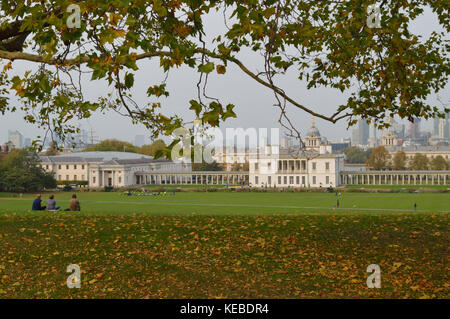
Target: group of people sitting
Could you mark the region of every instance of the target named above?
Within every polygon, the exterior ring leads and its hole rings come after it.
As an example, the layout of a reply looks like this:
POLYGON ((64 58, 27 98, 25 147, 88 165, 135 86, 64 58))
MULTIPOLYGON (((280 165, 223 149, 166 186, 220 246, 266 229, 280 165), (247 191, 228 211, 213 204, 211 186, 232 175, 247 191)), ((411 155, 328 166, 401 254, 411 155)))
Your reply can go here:
MULTIPOLYGON (((59 210, 61 207, 56 205, 55 196, 53 195, 50 196, 46 206, 42 206, 42 201, 40 193, 33 202, 32 207, 32 211, 43 211, 41 210, 55 211, 59 210)), ((71 199, 69 203, 69 208, 68 208, 63 211, 80 211, 80 203, 75 194, 73 194, 71 199)))

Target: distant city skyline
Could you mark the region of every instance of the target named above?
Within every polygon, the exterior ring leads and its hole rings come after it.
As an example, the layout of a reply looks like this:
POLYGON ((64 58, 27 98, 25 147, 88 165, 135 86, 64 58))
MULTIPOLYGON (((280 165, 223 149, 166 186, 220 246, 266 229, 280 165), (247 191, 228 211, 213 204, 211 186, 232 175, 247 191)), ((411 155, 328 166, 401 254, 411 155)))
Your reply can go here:
MULTIPOLYGON (((114 139, 130 143, 137 146, 141 146, 147 144, 151 144, 151 138, 150 134, 147 135, 143 132, 136 129, 126 135, 123 130, 119 131, 115 130, 116 135, 108 135, 104 132, 99 131, 95 131, 87 126, 80 126, 81 131, 76 136, 75 141, 79 144, 91 144, 91 142, 98 143, 103 140, 114 139), (137 134, 133 134, 136 130, 137 134)), ((37 129, 32 127, 28 127, 25 124, 22 129, 17 128, 13 129, 7 127, 3 130, 0 130, 0 143, 8 142, 10 132, 18 131, 22 136, 22 141, 21 146, 29 146, 38 134, 37 129), (36 136, 31 134, 35 132, 36 136)), ((342 134, 322 134, 331 141, 339 142, 340 140, 351 138, 353 144, 361 144, 355 138, 354 131, 358 129, 359 123, 347 129, 341 130, 342 134)), ((441 120, 432 119, 427 121, 421 121, 420 128, 422 132, 428 132, 433 136, 438 136, 434 134, 439 131, 439 124, 437 129, 435 124, 441 120)), ((379 140, 383 131, 374 128, 368 125, 364 137, 364 145, 373 142, 369 139, 374 136, 379 140)), ((403 126, 403 135, 406 129, 409 125, 409 121, 405 120, 399 120, 393 121, 392 130, 401 138, 403 137, 401 131, 403 126)), ((317 126, 321 132, 328 132, 327 128, 329 124, 322 120, 317 126)), ((310 124, 301 130, 305 137, 310 124)), ((47 144, 52 140, 48 137, 45 144, 47 144)), ((163 140, 168 141, 167 137, 160 136, 163 140)), ((225 133, 226 126, 221 130, 225 133)), ((65 144, 67 144, 71 141, 67 140, 65 144)), ((443 124, 441 124, 441 132, 443 124)), ((448 129, 448 125, 444 127, 448 129)), ((444 138, 448 138, 446 134, 444 138)))

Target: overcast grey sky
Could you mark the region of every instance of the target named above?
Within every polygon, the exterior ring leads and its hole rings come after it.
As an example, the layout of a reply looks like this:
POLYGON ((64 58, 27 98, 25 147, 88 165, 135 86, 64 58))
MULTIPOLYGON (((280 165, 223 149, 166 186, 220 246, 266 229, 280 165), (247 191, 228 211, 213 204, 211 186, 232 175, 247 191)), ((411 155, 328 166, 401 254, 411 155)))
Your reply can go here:
MULTIPOLYGON (((208 91, 209 96, 219 97, 222 103, 232 103, 236 105, 237 119, 230 119, 220 127, 266 128, 279 127, 277 120, 279 116, 279 109, 273 106, 274 100, 273 95, 270 90, 258 84, 233 65, 229 65, 226 75, 219 75, 215 73, 210 77, 208 91)), ((177 114, 187 120, 193 120, 193 112, 188 110, 189 100, 197 97, 196 85, 198 78, 198 73, 191 69, 184 67, 170 72, 167 84, 171 97, 162 100, 164 113, 177 114)), ((302 104, 314 108, 314 110, 328 114, 332 114, 337 106, 346 101, 346 96, 337 90, 327 89, 322 88, 307 90, 304 82, 299 81, 296 77, 295 72, 290 72, 278 84, 290 95, 302 104)), ((80 127, 88 130, 93 129, 100 139, 113 138, 132 141, 135 135, 150 135, 143 126, 131 124, 130 120, 112 112, 104 114, 96 114, 88 120, 76 122, 80 127)), ((164 79, 164 75, 159 68, 159 60, 139 62, 140 71, 137 72, 135 80, 134 97, 137 102, 144 104, 150 102, 146 97, 147 88, 152 85, 158 84, 164 79)), ((34 126, 24 122, 22 112, 0 116, 0 144, 7 140, 8 129, 17 129, 26 137, 34 138, 43 132, 34 126)), ((347 123, 343 121, 335 124, 316 118, 316 125, 322 134, 330 139, 335 140, 351 136, 351 130, 346 131, 347 123)), ((426 37, 434 30, 440 30, 435 16, 430 10, 417 19, 411 30, 426 37)), ((288 106, 288 115, 303 134, 311 125, 312 116, 292 106, 288 106)), ((205 28, 209 36, 213 36, 223 28, 223 17, 212 14, 205 20, 205 28)), ((89 97, 93 97, 108 90, 105 84, 100 81, 89 82, 90 75, 84 82, 84 86, 89 97)), ((256 54, 249 52, 244 52, 239 56, 254 70, 262 70, 262 65, 256 54)), ((19 74, 30 67, 23 62, 14 62, 13 67, 19 74)), ((448 86, 440 95, 444 101, 450 101, 450 94, 448 86)), ((430 99, 430 103, 440 106, 435 96, 430 99)), ((430 121, 421 125, 425 129, 431 129, 430 121)), ((18 103, 17 99, 12 99, 11 103, 18 103)))

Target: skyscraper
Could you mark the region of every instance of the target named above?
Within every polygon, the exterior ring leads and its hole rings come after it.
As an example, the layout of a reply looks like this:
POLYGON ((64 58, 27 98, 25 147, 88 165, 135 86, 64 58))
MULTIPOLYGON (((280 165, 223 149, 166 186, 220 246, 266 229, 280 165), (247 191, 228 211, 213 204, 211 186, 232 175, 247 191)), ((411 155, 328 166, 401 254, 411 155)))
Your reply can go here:
POLYGON ((432 136, 434 137, 438 137, 439 135, 439 125, 440 119, 439 117, 435 117, 433 120, 433 132, 432 136))
POLYGON ((437 136, 442 139, 449 139, 450 137, 450 120, 448 119, 440 119, 439 122, 438 130, 438 134, 437 136))
POLYGON ((403 139, 405 136, 405 125, 399 122, 397 122, 393 119, 392 118, 391 125, 392 129, 391 130, 397 137, 403 139))
POLYGON ((420 119, 418 118, 414 118, 413 121, 414 122, 410 122, 407 134, 408 137, 413 140, 419 139, 421 137, 420 124, 420 119))
POLYGON ((373 123, 369 125, 369 137, 368 142, 371 147, 373 147, 377 145, 377 129, 373 123))
POLYGON ((8 130, 8 141, 12 142, 15 148, 22 148, 23 146, 23 136, 19 131, 15 130, 8 130))
POLYGON ((352 145, 366 145, 368 144, 369 134, 369 126, 367 122, 362 119, 358 121, 357 126, 357 127, 353 129, 352 134, 352 145))

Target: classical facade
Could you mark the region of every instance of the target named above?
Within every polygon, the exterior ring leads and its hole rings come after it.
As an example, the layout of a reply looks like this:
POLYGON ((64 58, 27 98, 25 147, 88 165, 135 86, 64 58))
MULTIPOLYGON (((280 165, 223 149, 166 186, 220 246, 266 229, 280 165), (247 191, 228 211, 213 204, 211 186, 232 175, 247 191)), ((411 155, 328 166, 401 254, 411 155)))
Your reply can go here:
POLYGON ((339 172, 344 169, 344 154, 323 154, 307 151, 296 154, 274 146, 269 146, 263 151, 250 157, 249 174, 249 179, 250 185, 257 187, 330 187, 339 186, 339 172))
POLYGON ((122 187, 143 184, 142 173, 146 173, 168 171, 181 173, 191 171, 191 165, 180 162, 176 162, 163 159, 153 159, 152 157, 139 154, 120 152, 84 152, 54 156, 41 156, 41 165, 44 170, 53 174, 57 181, 87 181, 90 187, 102 187, 106 186, 117 187, 122 187))

